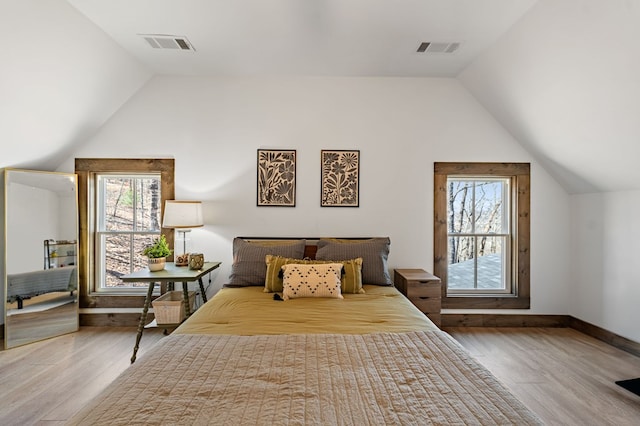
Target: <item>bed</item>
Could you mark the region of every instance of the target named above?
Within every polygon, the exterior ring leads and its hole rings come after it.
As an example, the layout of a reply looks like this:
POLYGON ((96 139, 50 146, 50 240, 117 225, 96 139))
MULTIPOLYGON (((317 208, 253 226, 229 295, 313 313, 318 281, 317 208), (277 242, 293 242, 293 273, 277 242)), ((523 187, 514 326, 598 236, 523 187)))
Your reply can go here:
POLYGON ((44 294, 54 292, 68 292, 73 293, 77 288, 76 271, 76 267, 62 267, 7 275, 7 302, 12 303, 17 302, 18 309, 23 309, 23 301, 44 294))
MULTIPOLYGON (((165 424, 275 425, 450 424, 541 425, 540 420, 446 333, 440 330, 394 287, 385 269, 389 244, 388 237, 356 240, 330 240, 329 244, 340 244, 338 251, 326 249, 321 239, 317 243, 317 259, 308 259, 305 247, 290 251, 290 240, 268 244, 245 239, 234 240, 234 261, 230 282, 171 334, 156 344, 71 420, 70 424, 100 425, 165 424), (304 295, 296 273, 309 283, 316 272, 328 282, 325 295, 304 295), (340 294, 332 293, 334 284, 341 289, 340 294)), ((319 292, 318 286, 307 284, 311 291, 319 292)))

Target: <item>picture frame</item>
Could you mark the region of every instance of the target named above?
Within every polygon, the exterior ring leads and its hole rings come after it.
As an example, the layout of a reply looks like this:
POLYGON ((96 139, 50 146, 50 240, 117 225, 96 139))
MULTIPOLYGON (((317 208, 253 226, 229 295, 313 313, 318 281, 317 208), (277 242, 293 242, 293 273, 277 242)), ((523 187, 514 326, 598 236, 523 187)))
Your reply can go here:
POLYGON ((268 206, 295 207, 296 201, 296 150, 286 149, 288 150, 257 149, 257 206, 268 206))
POLYGON ((359 181, 360 159, 360 150, 321 150, 321 207, 359 207, 359 181))

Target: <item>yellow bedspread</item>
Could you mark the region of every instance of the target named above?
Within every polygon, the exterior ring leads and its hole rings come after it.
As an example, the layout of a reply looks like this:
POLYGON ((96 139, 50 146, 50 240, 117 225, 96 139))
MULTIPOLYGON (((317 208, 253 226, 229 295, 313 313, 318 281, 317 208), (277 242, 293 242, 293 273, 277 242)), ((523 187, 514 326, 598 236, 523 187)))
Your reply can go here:
POLYGON ((273 299, 273 293, 263 293, 263 287, 223 288, 209 301, 201 307, 173 333, 180 334, 224 334, 247 335, 319 333, 350 334, 364 334, 378 332, 401 332, 435 330, 436 326, 394 287, 364 285, 366 294, 344 294, 344 299, 316 298, 305 298, 277 301, 273 299))
POLYGON ((345 294, 343 299, 312 298, 277 301, 260 287, 225 288, 199 309, 172 334, 162 340, 80 411, 68 424, 93 426, 132 425, 358 425, 539 425, 539 419, 520 402, 449 335, 441 331, 393 287, 365 286, 366 294, 345 294), (167 367, 167 359, 181 360, 167 367))

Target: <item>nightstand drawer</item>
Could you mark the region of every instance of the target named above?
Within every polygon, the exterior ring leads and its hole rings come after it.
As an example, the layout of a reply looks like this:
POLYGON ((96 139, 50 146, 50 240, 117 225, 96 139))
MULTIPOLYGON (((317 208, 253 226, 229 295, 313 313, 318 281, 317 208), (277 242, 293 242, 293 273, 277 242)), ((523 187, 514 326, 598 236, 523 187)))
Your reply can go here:
POLYGON ((409 297, 409 300, 421 311, 425 313, 431 313, 440 312, 441 303, 440 299, 432 298, 423 298, 409 297))
POLYGON ((409 281, 407 284, 407 295, 410 299, 415 297, 420 298, 441 298, 441 286, 440 282, 425 282, 425 283, 413 281, 409 281))

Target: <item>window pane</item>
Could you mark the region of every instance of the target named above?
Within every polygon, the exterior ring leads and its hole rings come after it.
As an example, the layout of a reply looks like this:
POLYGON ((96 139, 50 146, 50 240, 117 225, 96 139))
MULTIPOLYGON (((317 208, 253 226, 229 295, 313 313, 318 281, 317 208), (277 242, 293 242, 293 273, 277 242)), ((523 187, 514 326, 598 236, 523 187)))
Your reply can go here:
POLYGON ((475 182, 475 233, 503 233, 508 231, 503 228, 503 224, 507 225, 503 219, 503 189, 507 183, 500 181, 493 180, 491 181, 479 181, 475 182))
POLYGON ((103 198, 102 203, 103 208, 101 212, 102 224, 101 231, 142 231, 151 232, 160 230, 160 204, 159 177, 103 177, 101 179, 101 194, 103 198))
POLYGON ((504 237, 478 237, 477 242, 477 288, 481 289, 498 290, 505 290, 505 284, 504 246, 504 237))
POLYGON ((130 250, 131 245, 130 240, 130 235, 117 234, 113 235, 105 235, 104 239, 105 269, 105 288, 122 286, 122 282, 119 277, 122 275, 130 273, 131 269, 130 250))
POLYGON ((448 183, 449 199, 449 203, 447 215, 448 219, 448 233, 469 233, 473 232, 472 216, 473 196, 473 181, 465 181, 454 179, 450 179, 448 183))
POLYGON ((159 178, 146 178, 144 179, 136 179, 136 231, 160 231, 160 210, 159 178))
POLYGON ((448 285, 448 289, 459 290, 467 290, 476 288, 475 265, 475 257, 474 237, 449 237, 448 258, 449 258, 448 267, 448 275, 447 279, 448 285))
POLYGON ((134 230, 133 213, 134 191, 133 184, 133 180, 128 178, 107 178, 103 177, 101 184, 103 200, 103 209, 100 213, 103 218, 103 226, 102 230, 111 231, 130 231, 134 230))
POLYGON ((151 244, 156 235, 116 234, 103 235, 104 245, 103 254, 104 252, 105 278, 104 288, 112 288, 137 287, 139 286, 146 287, 148 284, 140 283, 123 283, 120 279, 121 276, 146 267, 146 258, 140 254, 144 247, 151 244))

